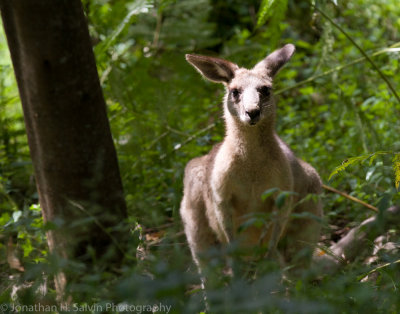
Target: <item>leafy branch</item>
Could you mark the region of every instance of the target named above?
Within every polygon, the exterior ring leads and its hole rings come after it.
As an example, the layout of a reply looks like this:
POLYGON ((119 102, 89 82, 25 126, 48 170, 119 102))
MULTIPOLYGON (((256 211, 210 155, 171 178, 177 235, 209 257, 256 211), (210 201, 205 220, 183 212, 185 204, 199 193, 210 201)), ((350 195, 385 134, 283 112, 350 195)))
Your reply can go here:
POLYGON ((376 158, 380 155, 386 155, 390 154, 394 155, 393 160, 393 168, 395 176, 395 185, 398 190, 400 182, 400 153, 391 151, 379 151, 367 155, 363 155, 349 158, 343 161, 341 165, 335 168, 330 175, 328 181, 335 175, 345 170, 349 166, 355 164, 360 164, 369 159, 369 165, 371 165, 376 158))
POLYGON ((282 29, 281 25, 285 17, 288 5, 288 0, 263 0, 260 6, 258 13, 258 18, 256 28, 259 28, 269 20, 268 24, 268 28, 271 33, 270 45, 275 46, 281 37, 282 29))
POLYGON ((355 46, 376 71, 382 79, 383 80, 384 80, 388 87, 390 89, 397 100, 400 105, 400 98, 392 84, 375 63, 370 57, 354 39, 338 24, 333 20, 324 12, 320 9, 317 6, 313 5, 314 9, 317 11, 335 27, 355 46))
POLYGON ((278 23, 282 21, 285 15, 287 8, 287 0, 263 0, 260 6, 260 9, 258 15, 257 27, 259 27, 263 25, 269 18, 272 18, 272 22, 277 24, 278 23))
POLYGON ((117 37, 125 30, 127 26, 129 26, 133 17, 141 13, 146 12, 153 6, 152 2, 148 0, 137 0, 130 4, 128 8, 129 12, 118 26, 112 33, 112 34, 105 39, 102 45, 102 51, 100 52, 103 52, 109 48, 110 46, 114 44, 117 37))
POLYGON ((393 158, 393 168, 395 175, 395 183, 396 189, 399 189, 400 177, 400 153, 395 153, 394 157, 393 158))
MULTIPOLYGON (((330 69, 322 73, 315 75, 311 76, 306 79, 289 86, 278 90, 273 94, 277 95, 290 90, 294 89, 298 87, 312 82, 322 77, 329 75, 329 74, 337 72, 361 62, 365 61, 367 59, 364 57, 360 57, 346 64, 337 66, 330 69)), ((389 47, 381 49, 369 55, 370 58, 378 56, 385 53, 400 52, 400 42, 397 42, 389 47)))

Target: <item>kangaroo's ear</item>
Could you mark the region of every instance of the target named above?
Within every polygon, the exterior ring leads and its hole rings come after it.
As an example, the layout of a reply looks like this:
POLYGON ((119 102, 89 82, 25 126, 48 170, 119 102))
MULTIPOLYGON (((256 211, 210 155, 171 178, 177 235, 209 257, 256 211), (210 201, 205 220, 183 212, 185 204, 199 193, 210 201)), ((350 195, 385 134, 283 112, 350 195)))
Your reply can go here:
POLYGON ((263 60, 258 63, 252 70, 255 71, 262 75, 266 75, 273 78, 283 65, 290 60, 295 51, 295 46, 291 44, 288 44, 280 49, 276 50, 269 55, 263 60))
POLYGON ((197 70, 206 78, 211 81, 221 83, 229 83, 233 79, 235 70, 239 68, 237 65, 229 61, 223 59, 205 56, 189 54, 186 54, 186 60, 197 70))

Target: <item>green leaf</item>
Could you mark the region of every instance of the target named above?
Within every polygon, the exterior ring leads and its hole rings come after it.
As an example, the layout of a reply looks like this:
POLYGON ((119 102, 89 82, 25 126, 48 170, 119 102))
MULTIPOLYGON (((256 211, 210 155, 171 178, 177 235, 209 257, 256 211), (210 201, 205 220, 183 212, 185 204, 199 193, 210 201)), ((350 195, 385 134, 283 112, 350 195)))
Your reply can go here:
POLYGON ((305 95, 310 95, 314 93, 314 88, 311 86, 306 86, 308 87, 304 87, 299 89, 302 94, 305 95))
POLYGON ((269 189, 264 192, 261 196, 262 200, 264 201, 268 198, 270 197, 277 192, 281 190, 280 189, 276 187, 269 189))
POLYGON ((272 4, 276 1, 274 0, 263 0, 260 7, 259 14, 257 24, 258 27, 264 24, 271 15, 271 10, 272 4))
POLYGON ((396 189, 399 189, 400 179, 400 153, 396 153, 393 158, 393 168, 395 176, 395 183, 396 189))
POLYGON ((23 256, 25 257, 29 256, 29 254, 33 251, 33 247, 31 241, 29 237, 26 237, 26 240, 24 242, 21 246, 23 250, 23 256))
POLYGON ((252 226, 254 226, 258 228, 260 228, 265 224, 265 220, 259 217, 253 217, 247 220, 239 226, 238 231, 239 233, 243 231, 252 226))
POLYGON ((41 210, 40 204, 32 204, 29 208, 30 210, 40 212, 41 210))
POLYGON ((311 219, 318 222, 322 224, 323 223, 323 219, 321 219, 321 217, 316 216, 316 215, 309 212, 304 212, 300 213, 291 213, 290 216, 293 219, 311 219))
POLYGON ((361 163, 365 161, 366 160, 371 159, 369 164, 371 165, 371 164, 376 158, 379 155, 391 154, 393 152, 389 151, 379 151, 368 155, 364 155, 355 157, 352 157, 343 161, 341 165, 335 168, 330 175, 328 179, 330 181, 332 177, 338 173, 343 171, 349 166, 356 163, 361 163))
POLYGON ((132 17, 141 13, 147 12, 149 8, 153 7, 152 1, 146 0, 136 0, 136 1, 131 4, 130 4, 128 13, 123 20, 111 35, 104 41, 103 46, 103 51, 107 50, 109 46, 113 44, 116 39, 121 33, 130 23, 132 19, 132 17))
POLYGON ((13 212, 13 216, 12 214, 14 222, 17 222, 21 216, 22 215, 22 211, 17 211, 13 212))
POLYGON ((283 207, 287 198, 292 195, 296 195, 297 193, 289 191, 282 191, 278 196, 275 201, 275 204, 279 209, 283 207))
POLYGON ((377 206, 379 210, 380 213, 382 213, 388 209, 386 208, 389 208, 393 196, 389 193, 384 193, 383 195, 378 202, 377 206))
POLYGON ((343 171, 349 166, 355 163, 360 162, 366 159, 370 155, 366 155, 362 156, 354 157, 344 160, 341 165, 335 168, 330 175, 328 179, 329 180, 331 180, 332 177, 338 173, 343 171))
POLYGON ((278 25, 283 19, 285 15, 287 7, 287 0, 264 0, 261 4, 260 9, 258 15, 257 27, 259 27, 266 23, 267 20, 271 17, 273 17, 273 24, 275 24, 270 26, 273 30, 277 24, 278 25))

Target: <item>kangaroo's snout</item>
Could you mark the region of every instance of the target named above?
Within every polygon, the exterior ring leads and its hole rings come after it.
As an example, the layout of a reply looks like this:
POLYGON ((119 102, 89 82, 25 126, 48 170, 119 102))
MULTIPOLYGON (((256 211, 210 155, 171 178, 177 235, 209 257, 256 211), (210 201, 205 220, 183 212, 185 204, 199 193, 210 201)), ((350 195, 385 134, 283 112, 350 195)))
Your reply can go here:
POLYGON ((254 86, 250 85, 243 88, 243 94, 242 101, 240 104, 242 107, 242 121, 250 124, 251 125, 255 125, 259 121, 261 116, 260 99, 259 94, 257 90, 254 86))
POLYGON ((251 109, 253 110, 246 111, 246 115, 250 118, 250 122, 248 122, 252 125, 254 125, 259 121, 260 117, 260 114, 261 112, 259 108, 255 108, 257 109, 251 109))

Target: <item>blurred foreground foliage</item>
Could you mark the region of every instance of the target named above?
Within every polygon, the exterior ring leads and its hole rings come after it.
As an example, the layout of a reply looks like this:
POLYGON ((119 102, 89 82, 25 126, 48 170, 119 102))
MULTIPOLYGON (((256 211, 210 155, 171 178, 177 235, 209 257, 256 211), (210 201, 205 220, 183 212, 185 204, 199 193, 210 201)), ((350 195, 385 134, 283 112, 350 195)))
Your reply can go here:
MULTIPOLYGON (((198 278, 183 236, 178 212, 182 191, 182 178, 185 165, 191 158, 204 154, 224 136, 221 105, 222 87, 205 81, 185 62, 184 54, 192 52, 223 57, 246 67, 252 66, 268 53, 286 43, 294 43, 297 48, 295 56, 278 76, 275 91, 278 103, 278 132, 294 151, 318 170, 324 182, 381 209, 399 203, 398 183, 400 175, 399 102, 384 80, 338 27, 342 28, 374 62, 396 91, 399 87, 400 7, 397 0, 316 1, 316 6, 333 20, 327 20, 313 7, 314 1, 274 0, 263 1, 175 0, 136 1, 83 0, 120 165, 132 227, 137 260, 119 271, 119 278, 100 271, 97 277, 85 275, 83 266, 72 262, 55 263, 46 245, 45 232, 50 226, 42 224, 19 98, 4 34, 0 31, 0 238, 1 282, 0 303, 32 304, 37 302, 38 289, 50 289, 43 298, 51 303, 55 298, 52 277, 59 267, 82 274, 81 284, 70 287, 75 302, 82 304, 169 304, 173 313, 194 313, 204 309, 198 278)), ((276 313, 397 313, 400 309, 398 294, 399 270, 398 256, 381 254, 378 261, 390 264, 374 272, 374 280, 363 282, 358 279, 379 264, 364 265, 362 260, 347 266, 339 274, 312 280, 307 270, 293 281, 283 281, 276 266, 266 261, 259 262, 257 278, 249 281, 242 278, 225 279, 230 283, 208 294, 215 313, 255 313, 260 311, 276 313)), ((372 214, 363 207, 336 194, 326 193, 323 197, 325 216, 323 241, 328 245, 372 214)), ((220 268, 220 252, 210 252, 210 268, 220 268)), ((399 229, 395 229, 388 232, 398 240, 399 229)))

